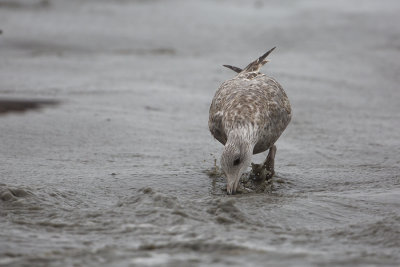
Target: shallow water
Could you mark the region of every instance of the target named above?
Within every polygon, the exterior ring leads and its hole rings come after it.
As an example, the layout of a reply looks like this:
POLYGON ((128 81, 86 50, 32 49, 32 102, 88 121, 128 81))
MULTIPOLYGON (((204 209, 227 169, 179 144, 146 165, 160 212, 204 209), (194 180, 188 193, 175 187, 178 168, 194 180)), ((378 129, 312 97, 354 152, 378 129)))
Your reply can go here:
MULTIPOLYGON (((0 99, 37 102, 48 101, 59 105, 46 105, 21 113, 2 113, 0 120, 0 266, 213 266, 297 265, 398 266, 400 262, 400 142, 400 83, 399 5, 396 1, 376 2, 343 1, 332 3, 316 1, 289 2, 193 1, 89 1, 0 2, 0 99), (218 84, 235 74, 220 65, 230 64, 242 67, 276 44, 277 48, 263 71, 279 80, 290 98, 294 114, 291 124, 277 143, 276 172, 271 192, 225 196, 223 176, 208 176, 223 147, 210 136, 207 126, 209 104, 218 84)), ((254 156, 254 162, 263 162, 265 154, 254 156)))

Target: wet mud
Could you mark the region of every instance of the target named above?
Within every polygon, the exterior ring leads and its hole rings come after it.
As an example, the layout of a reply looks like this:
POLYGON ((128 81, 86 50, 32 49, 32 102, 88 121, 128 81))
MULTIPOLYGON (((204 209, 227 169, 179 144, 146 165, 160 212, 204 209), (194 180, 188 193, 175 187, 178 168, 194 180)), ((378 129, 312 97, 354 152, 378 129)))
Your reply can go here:
POLYGON ((362 1, 323 2, 319 1, 166 1, 33 1, 0 1, 0 152, 0 266, 340 266, 399 266, 400 214, 400 130, 399 51, 397 26, 400 22, 398 1, 362 1), (226 194, 226 181, 218 165, 223 146, 211 137, 207 125, 210 102, 218 86, 235 73, 221 65, 243 66, 273 46, 277 46, 263 72, 275 78, 285 89, 293 108, 293 119, 278 141, 273 176, 264 165, 267 153, 256 154, 241 181, 243 193, 230 196, 226 194))

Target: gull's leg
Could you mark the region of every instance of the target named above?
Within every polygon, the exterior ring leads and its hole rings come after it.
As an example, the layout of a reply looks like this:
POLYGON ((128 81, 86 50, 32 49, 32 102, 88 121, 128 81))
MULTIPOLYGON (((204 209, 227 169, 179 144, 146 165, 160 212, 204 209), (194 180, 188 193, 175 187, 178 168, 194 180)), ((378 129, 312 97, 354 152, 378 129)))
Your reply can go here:
POLYGON ((267 180, 272 178, 274 174, 274 162, 275 156, 277 149, 275 145, 273 145, 269 150, 269 152, 267 157, 263 164, 265 169, 269 172, 267 175, 267 180))

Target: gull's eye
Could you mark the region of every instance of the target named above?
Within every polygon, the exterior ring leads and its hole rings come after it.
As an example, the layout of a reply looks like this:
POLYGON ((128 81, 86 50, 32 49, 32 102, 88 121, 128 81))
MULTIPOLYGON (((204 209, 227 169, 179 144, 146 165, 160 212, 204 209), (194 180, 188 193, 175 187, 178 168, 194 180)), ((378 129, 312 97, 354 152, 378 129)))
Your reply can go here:
POLYGON ((238 158, 234 160, 233 165, 236 166, 240 164, 240 158, 238 158))

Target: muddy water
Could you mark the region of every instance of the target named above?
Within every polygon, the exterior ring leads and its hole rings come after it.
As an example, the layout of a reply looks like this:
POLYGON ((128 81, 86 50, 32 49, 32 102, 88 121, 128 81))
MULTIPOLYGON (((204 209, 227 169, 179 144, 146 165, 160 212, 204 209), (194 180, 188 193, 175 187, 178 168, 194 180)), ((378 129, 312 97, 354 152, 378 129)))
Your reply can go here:
MULTIPOLYGON (((330 266, 334 265, 361 266, 398 266, 400 262, 400 152, 399 30, 399 4, 395 1, 375 2, 342 1, 328 4, 317 1, 287 2, 193 1, 63 1, 30 2, 22 1, 0 3, 0 99, 34 103, 38 100, 60 103, 20 113, 3 112, 0 121, 0 266, 7 266, 261 266, 330 266), (208 110, 211 98, 219 84, 234 74, 221 64, 230 64, 242 67, 274 45, 278 46, 264 70, 282 83, 292 103, 294 115, 292 122, 277 144, 276 172, 271 189, 265 192, 225 196, 223 176, 210 174, 223 147, 211 137, 207 128, 208 110)), ((253 157, 258 164, 266 158, 265 154, 253 157)))

